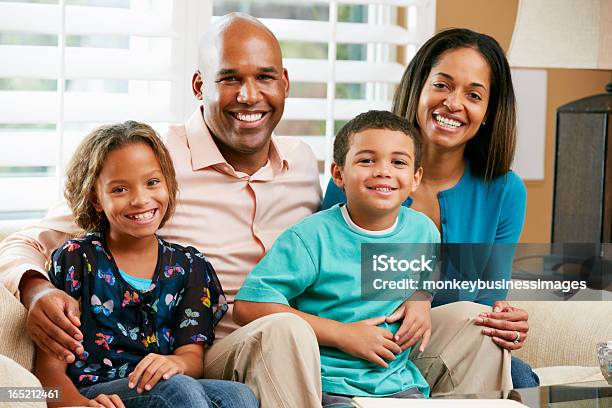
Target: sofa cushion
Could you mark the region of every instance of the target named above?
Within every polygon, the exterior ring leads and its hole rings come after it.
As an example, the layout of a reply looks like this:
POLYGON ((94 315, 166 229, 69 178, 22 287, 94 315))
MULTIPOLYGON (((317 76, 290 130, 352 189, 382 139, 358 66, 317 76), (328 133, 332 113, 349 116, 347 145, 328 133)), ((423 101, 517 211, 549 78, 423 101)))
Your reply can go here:
POLYGON ((34 344, 28 336, 25 329, 25 324, 27 312, 25 308, 4 286, 0 284, 0 327, 2 328, 0 336, 0 353, 17 362, 27 370, 32 371, 34 362, 35 348, 34 344))
POLYGON ((513 352, 513 355, 527 362, 533 367, 566 366, 578 366, 591 367, 598 366, 596 351, 596 343, 612 339, 612 302, 600 301, 512 301, 511 305, 525 309, 529 314, 529 329, 527 341, 520 350, 513 352))

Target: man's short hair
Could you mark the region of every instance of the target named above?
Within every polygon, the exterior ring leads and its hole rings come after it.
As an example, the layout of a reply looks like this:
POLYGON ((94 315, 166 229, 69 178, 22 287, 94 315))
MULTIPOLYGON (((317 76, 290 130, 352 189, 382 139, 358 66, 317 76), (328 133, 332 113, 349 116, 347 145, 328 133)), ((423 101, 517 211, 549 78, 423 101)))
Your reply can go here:
POLYGON ((396 115, 388 111, 371 110, 360 114, 348 122, 341 128, 336 136, 334 143, 333 157, 335 162, 338 166, 343 167, 345 163, 346 156, 350 148, 352 136, 360 132, 371 129, 383 129, 402 132, 412 139, 415 153, 414 164, 415 171, 420 167, 422 146, 422 138, 420 130, 404 118, 396 115))

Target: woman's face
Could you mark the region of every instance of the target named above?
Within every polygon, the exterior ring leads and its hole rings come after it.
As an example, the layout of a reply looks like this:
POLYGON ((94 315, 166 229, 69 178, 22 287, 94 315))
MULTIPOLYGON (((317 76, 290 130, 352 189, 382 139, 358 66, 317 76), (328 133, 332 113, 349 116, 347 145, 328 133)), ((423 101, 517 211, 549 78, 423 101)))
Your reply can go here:
POLYGON ((470 48, 460 48, 447 51, 442 54, 437 64, 432 67, 421 92, 417 109, 417 121, 423 133, 425 145, 433 144, 441 148, 450 149, 464 149, 466 144, 477 132, 486 116, 490 92, 490 82, 491 70, 488 63, 477 50, 470 48))

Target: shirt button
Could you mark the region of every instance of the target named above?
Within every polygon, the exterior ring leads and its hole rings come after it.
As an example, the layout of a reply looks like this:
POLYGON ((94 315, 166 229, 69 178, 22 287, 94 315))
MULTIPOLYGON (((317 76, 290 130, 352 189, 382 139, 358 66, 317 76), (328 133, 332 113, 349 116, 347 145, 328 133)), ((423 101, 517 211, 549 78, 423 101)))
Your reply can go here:
POLYGON ((442 224, 446 224, 447 223, 447 219, 446 218, 442 218, 442 224))

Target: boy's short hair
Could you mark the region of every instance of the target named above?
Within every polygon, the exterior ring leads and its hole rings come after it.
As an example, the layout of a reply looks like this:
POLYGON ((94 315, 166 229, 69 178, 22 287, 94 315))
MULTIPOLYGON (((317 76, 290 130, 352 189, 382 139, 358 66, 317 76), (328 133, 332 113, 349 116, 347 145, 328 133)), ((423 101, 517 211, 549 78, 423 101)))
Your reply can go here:
POLYGON ((178 186, 171 157, 167 149, 155 131, 149 125, 133 121, 102 126, 93 130, 81 143, 75 152, 67 169, 64 195, 72 211, 76 224, 87 232, 101 231, 108 226, 108 222, 103 212, 97 212, 92 203, 91 196, 95 189, 95 184, 109 153, 126 146, 141 143, 150 147, 159 162, 165 180, 169 198, 168 207, 160 225, 160 229, 170 217, 175 209, 178 186))
POLYGON ((360 132, 371 129, 383 129, 402 132, 412 139, 415 153, 414 166, 415 171, 420 167, 422 146, 421 133, 419 129, 413 125, 406 119, 396 115, 388 111, 371 110, 360 114, 345 124, 339 131, 334 141, 333 159, 338 166, 343 167, 345 163, 346 156, 350 148, 352 136, 360 132))

